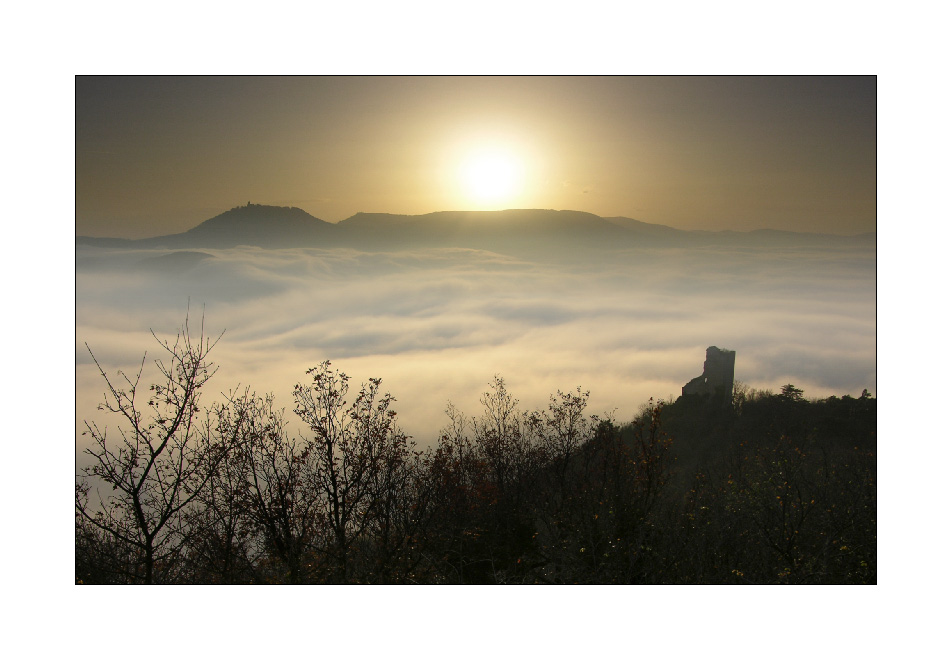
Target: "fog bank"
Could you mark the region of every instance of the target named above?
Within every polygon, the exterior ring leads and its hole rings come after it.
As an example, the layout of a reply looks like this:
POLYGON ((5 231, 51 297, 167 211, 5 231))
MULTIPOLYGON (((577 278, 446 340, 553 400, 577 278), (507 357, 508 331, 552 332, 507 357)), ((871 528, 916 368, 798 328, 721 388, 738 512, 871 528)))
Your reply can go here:
POLYGON ((399 424, 422 445, 431 442, 444 422, 443 412, 449 400, 469 415, 478 415, 478 397, 494 374, 501 374, 524 408, 543 407, 552 392, 580 387, 591 392, 591 412, 628 420, 646 400, 679 396, 681 385, 701 373, 706 346, 715 345, 737 351, 735 377, 753 387, 776 389, 790 381, 812 398, 876 390, 875 250, 867 247, 765 249, 720 247, 629 249, 606 252, 596 260, 585 258, 558 261, 546 254, 515 257, 482 250, 441 248, 367 253, 351 249, 267 249, 248 247, 181 252, 77 246, 77 426, 96 417, 104 386, 84 344, 88 344, 107 373, 137 369, 146 350, 150 359, 159 356, 150 328, 161 338, 173 337, 189 307, 193 330, 203 315, 208 334, 226 332, 211 355, 221 369, 208 386, 206 399, 238 386, 273 392, 289 410, 293 383, 306 381, 305 370, 327 359, 358 383, 377 376, 396 398, 399 424))

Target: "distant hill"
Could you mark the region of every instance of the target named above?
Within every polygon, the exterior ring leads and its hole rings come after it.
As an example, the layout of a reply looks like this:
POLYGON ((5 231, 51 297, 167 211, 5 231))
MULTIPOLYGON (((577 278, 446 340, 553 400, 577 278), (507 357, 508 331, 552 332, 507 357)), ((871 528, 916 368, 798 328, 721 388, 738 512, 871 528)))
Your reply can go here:
POLYGON ((183 233, 136 240, 77 236, 76 244, 107 247, 193 249, 198 248, 226 248, 245 245, 269 248, 304 247, 348 247, 360 250, 406 249, 416 247, 458 247, 517 253, 542 250, 558 253, 646 246, 673 247, 693 247, 711 245, 731 245, 753 247, 784 246, 875 245, 875 234, 844 236, 765 230, 745 232, 725 231, 687 231, 622 217, 605 218, 589 213, 566 210, 520 209, 496 211, 447 211, 418 215, 399 215, 384 213, 359 213, 335 225, 314 217, 299 208, 258 205, 249 203, 216 216, 183 233))
POLYGON ((256 204, 237 207, 208 220, 179 236, 190 246, 226 247, 234 245, 255 245, 263 247, 294 247, 303 244, 319 244, 329 239, 336 229, 335 225, 316 218, 299 208, 256 205, 256 204))
POLYGON ((625 217, 611 217, 604 220, 631 231, 637 232, 644 235, 649 235, 661 237, 676 237, 685 231, 662 225, 649 223, 625 217))
POLYGON ((476 248, 496 251, 523 248, 530 249, 563 245, 597 247, 602 247, 633 238, 630 233, 598 216, 585 212, 529 209, 494 211, 447 211, 415 216, 359 213, 339 223, 343 235, 354 246, 375 247, 408 247, 417 245, 476 248))
POLYGON ((166 248, 226 248, 244 245, 272 248, 329 245, 334 243, 338 230, 337 226, 314 217, 299 208, 250 204, 236 207, 210 219, 183 233, 136 240, 84 237, 77 237, 77 244, 94 245, 103 247, 166 248))

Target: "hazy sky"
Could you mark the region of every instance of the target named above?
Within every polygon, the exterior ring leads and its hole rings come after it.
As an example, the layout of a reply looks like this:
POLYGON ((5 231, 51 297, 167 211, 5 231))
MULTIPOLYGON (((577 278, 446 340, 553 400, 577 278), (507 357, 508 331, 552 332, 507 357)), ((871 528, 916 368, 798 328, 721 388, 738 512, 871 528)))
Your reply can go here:
POLYGON ((180 232, 246 201, 296 207, 334 223, 361 211, 416 214, 442 210, 545 208, 582 210, 605 216, 624 216, 686 229, 739 230, 766 228, 849 234, 876 230, 876 77, 846 77, 93 77, 76 77, 76 230, 79 235, 140 237, 180 232))

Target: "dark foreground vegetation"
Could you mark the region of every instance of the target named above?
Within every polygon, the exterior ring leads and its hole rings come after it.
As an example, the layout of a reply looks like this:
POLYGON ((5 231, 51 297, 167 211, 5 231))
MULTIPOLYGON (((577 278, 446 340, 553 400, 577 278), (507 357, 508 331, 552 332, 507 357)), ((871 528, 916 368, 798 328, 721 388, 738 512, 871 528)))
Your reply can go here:
POLYGON ((271 397, 243 391, 204 409, 198 395, 215 370, 207 357, 214 344, 203 333, 191 338, 187 323, 175 342, 163 344, 162 381, 146 386, 136 377, 108 379, 104 408, 118 422, 109 432, 90 423, 92 465, 78 479, 76 489, 76 581, 83 583, 519 583, 876 583, 876 402, 868 395, 809 401, 791 384, 776 395, 736 386, 731 409, 683 399, 668 405, 649 403, 634 421, 622 425, 585 414, 588 394, 580 390, 554 395, 547 410, 524 412, 497 376, 482 399, 482 415, 467 419, 451 406, 448 424, 433 447, 421 452, 396 426, 392 399, 375 379, 354 392, 347 377, 325 363, 309 372, 310 383, 294 387, 295 414, 310 427, 306 437, 291 437, 282 411, 275 410, 271 397))

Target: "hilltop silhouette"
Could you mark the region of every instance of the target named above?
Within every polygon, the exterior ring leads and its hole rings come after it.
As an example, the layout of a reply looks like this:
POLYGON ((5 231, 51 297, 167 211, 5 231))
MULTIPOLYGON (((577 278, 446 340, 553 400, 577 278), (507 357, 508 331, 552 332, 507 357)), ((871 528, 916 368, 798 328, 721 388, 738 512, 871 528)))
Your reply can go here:
POLYGON ((77 237, 77 244, 96 245, 101 247, 226 248, 244 245, 274 248, 322 245, 335 232, 336 226, 316 218, 299 208, 259 205, 249 203, 218 215, 185 232, 142 239, 126 239, 77 237))
POLYGON ((166 248, 226 248, 245 245, 267 248, 307 247, 345 247, 366 250, 418 247, 451 247, 513 251, 547 249, 620 248, 645 246, 670 247, 695 247, 713 245, 731 245, 749 247, 787 246, 816 246, 856 244, 875 245, 875 234, 845 236, 791 232, 765 229, 747 232, 682 230, 623 217, 604 218, 590 213, 568 210, 516 209, 496 211, 443 211, 420 215, 401 215, 385 213, 358 213, 336 224, 319 219, 299 208, 261 205, 248 202, 214 217, 185 232, 137 240, 78 236, 77 244, 105 247, 166 248))

